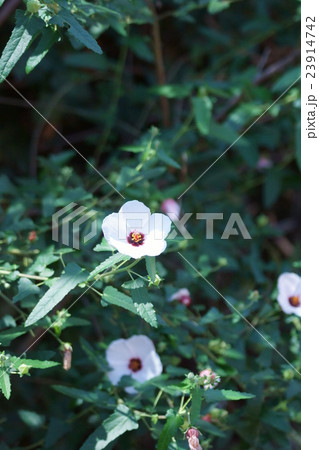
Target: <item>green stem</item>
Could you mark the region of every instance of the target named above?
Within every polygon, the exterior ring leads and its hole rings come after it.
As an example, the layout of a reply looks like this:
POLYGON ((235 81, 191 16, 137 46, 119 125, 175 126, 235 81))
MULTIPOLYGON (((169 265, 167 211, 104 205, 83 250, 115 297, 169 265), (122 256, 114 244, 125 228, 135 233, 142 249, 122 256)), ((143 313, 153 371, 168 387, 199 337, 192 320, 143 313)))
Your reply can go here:
MULTIPOLYGON (((31 279, 42 281, 44 281, 48 279, 48 277, 42 277, 34 275, 31 275, 23 273, 18 273, 17 276, 26 278, 31 279)), ((9 275, 13 273, 13 271, 2 270, 1 268, 0 273, 0 274, 9 275)))

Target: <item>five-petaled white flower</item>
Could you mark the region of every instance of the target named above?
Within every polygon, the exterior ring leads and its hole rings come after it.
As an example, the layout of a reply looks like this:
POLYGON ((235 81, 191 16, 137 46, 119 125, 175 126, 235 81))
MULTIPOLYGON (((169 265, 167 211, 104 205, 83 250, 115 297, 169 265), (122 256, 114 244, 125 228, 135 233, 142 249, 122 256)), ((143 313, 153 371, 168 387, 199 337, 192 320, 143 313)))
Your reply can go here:
POLYGON ((279 276, 278 283, 278 295, 277 299, 283 311, 287 314, 295 314, 301 317, 301 280, 300 276, 294 273, 284 273, 279 276))
MULTIPOLYGON (((123 375, 129 375, 138 382, 142 383, 161 374, 163 369, 161 361, 157 353, 153 343, 146 335, 134 335, 128 339, 117 339, 110 344, 106 352, 106 359, 109 365, 113 369, 107 374, 112 384, 117 385, 123 375)), ((134 387, 126 387, 125 389, 128 393, 133 394, 137 392, 134 387)))
POLYGON ((156 256, 162 253, 166 248, 167 244, 165 240, 170 231, 171 225, 171 220, 166 216, 160 213, 151 214, 150 209, 141 202, 134 200, 125 203, 121 208, 118 213, 113 213, 105 217, 102 226, 102 230, 107 241, 121 253, 136 259, 146 255, 151 256, 156 256))
POLYGON ((173 301, 175 300, 185 305, 185 306, 189 306, 191 303, 191 296, 189 290, 185 288, 182 288, 172 295, 169 299, 169 301, 173 301))

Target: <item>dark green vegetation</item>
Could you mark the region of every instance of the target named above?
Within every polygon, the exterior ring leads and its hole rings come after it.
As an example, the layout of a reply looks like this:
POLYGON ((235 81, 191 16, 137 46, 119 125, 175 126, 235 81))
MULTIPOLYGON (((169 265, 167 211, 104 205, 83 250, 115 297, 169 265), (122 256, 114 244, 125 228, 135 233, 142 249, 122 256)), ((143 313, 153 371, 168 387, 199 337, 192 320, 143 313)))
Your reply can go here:
MULTIPOLYGON (((177 0, 154 2, 141 0, 29 2, 27 15, 22 1, 14 23, 13 15, 2 19, 7 0, 0 10, 2 21, 0 75, 7 78, 91 164, 86 163, 4 80, 0 87, 1 148, 0 153, 0 283, 1 309, 0 332, 2 378, 1 387, 0 449, 62 449, 97 448, 134 449, 188 449, 183 433, 188 428, 188 418, 200 430, 203 449, 297 449, 300 445, 299 375, 269 346, 177 252, 181 253, 299 372, 300 318, 283 314, 276 300, 277 277, 284 271, 299 272, 299 234, 300 90, 298 81, 289 89, 299 76, 299 2, 270 0, 221 1, 213 0, 177 0), (132 288, 128 271, 116 271, 133 263, 115 258, 104 268, 112 272, 87 290, 89 274, 112 254, 104 245, 101 234, 75 250, 51 240, 51 214, 72 202, 97 211, 98 230, 105 215, 119 210, 124 201, 89 164, 93 165, 127 200, 138 199, 158 213, 163 199, 179 197, 287 88, 286 92, 181 199, 182 211, 193 213, 186 226, 193 240, 170 240, 166 252, 156 258, 156 271, 162 280, 159 286, 145 282, 132 288), (144 333, 152 339, 165 369, 162 376, 136 387, 139 395, 127 395, 122 387, 113 387, 108 380, 105 350, 112 340, 144 333), (201 390, 184 375, 210 367, 222 377, 217 390, 201 390), (245 241, 240 235, 224 240, 219 239, 232 212, 239 213, 253 239, 245 241), (215 221, 213 240, 205 240, 205 221, 194 219, 196 213, 224 213, 224 220, 215 221), (190 308, 166 300, 174 291, 187 287, 193 300, 190 308), (50 287, 46 312, 25 324, 25 320, 50 287), (71 370, 63 371, 61 345, 73 345, 71 370), (66 317, 60 313, 82 295, 66 317), (54 327, 32 345, 57 318, 54 327), (199 419, 209 413, 211 424, 199 419), (32 344, 22 360, 15 360, 32 344), (123 300, 122 294, 134 301, 123 300)), ((154 279, 152 261, 141 261, 131 271, 154 279)), ((91 229, 89 221, 81 229, 82 236, 91 229)), ((122 386, 132 383, 123 378, 122 386)))

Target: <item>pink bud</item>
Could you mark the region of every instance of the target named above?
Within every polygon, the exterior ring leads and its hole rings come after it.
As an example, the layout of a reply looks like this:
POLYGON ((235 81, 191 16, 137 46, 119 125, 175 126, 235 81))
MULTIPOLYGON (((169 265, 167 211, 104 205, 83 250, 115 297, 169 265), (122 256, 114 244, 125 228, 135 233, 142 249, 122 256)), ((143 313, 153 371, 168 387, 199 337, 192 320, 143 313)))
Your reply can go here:
POLYGON ((193 436, 197 437, 198 439, 199 435, 199 431, 195 428, 190 428, 187 430, 186 437, 189 438, 193 436))
POLYGON ((207 415, 202 416, 201 420, 206 421, 206 422, 211 423, 212 421, 211 415, 209 414, 205 414, 207 415))
POLYGON ((202 379, 203 377, 204 383, 203 385, 205 390, 210 389, 212 389, 217 386, 220 381, 220 377, 213 371, 210 369, 204 369, 199 374, 202 379))
POLYGON ((191 297, 190 293, 187 288, 183 288, 179 290, 174 294, 170 297, 169 301, 171 301, 175 300, 185 305, 186 306, 190 306, 191 302, 191 297))
POLYGON ((264 156, 261 156, 258 161, 257 164, 257 169, 261 170, 271 168, 273 164, 271 160, 264 156))
POLYGON ((179 219, 180 215, 181 208, 179 204, 173 199, 169 198, 169 199, 164 200, 161 206, 161 210, 171 218, 171 220, 175 220, 179 219))

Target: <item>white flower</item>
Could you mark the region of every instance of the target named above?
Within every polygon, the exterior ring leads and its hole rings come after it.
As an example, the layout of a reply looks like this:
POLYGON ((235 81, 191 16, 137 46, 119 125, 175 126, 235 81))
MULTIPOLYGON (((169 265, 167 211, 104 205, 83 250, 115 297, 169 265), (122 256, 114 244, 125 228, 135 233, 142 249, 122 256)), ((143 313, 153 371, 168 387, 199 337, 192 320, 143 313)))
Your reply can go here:
POLYGON ((180 215, 181 208, 180 206, 174 199, 170 198, 165 200, 164 200, 162 204, 161 205, 161 210, 166 214, 173 220, 179 219, 180 215))
POLYGON ((185 288, 182 288, 172 295, 169 299, 169 301, 174 301, 174 300, 178 301, 186 306, 189 306, 191 303, 191 296, 189 290, 185 288))
MULTIPOLYGON (((128 339, 117 339, 110 344, 106 352, 106 359, 109 365, 113 369, 107 374, 112 384, 117 385, 123 375, 130 375, 135 380, 142 383, 161 374, 163 369, 161 361, 157 353, 153 343, 146 335, 134 335, 128 339)), ((128 393, 133 394, 137 391, 132 387, 128 387, 125 389, 128 393)))
POLYGON ((170 231, 171 225, 171 220, 166 216, 159 213, 151 214, 150 209, 141 202, 134 200, 125 203, 121 208, 118 213, 113 213, 105 217, 102 226, 102 230, 107 241, 121 253, 136 259, 146 255, 151 256, 156 256, 162 253, 166 248, 167 244, 165 240, 170 231))
POLYGON ((295 314, 299 316, 301 315, 301 280, 300 276, 294 273, 284 273, 279 276, 278 283, 278 295, 277 299, 283 311, 287 314, 295 314))

